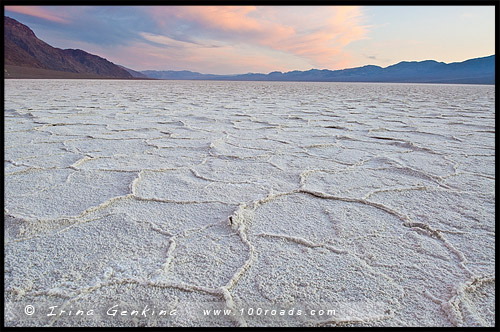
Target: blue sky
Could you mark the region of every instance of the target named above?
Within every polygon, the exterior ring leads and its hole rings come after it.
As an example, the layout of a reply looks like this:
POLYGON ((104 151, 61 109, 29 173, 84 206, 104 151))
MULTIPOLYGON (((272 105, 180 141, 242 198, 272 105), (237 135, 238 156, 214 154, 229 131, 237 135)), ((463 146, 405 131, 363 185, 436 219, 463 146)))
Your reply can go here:
POLYGON ((341 69, 372 64, 384 67, 402 61, 418 61, 431 59, 448 63, 494 54, 495 24, 495 6, 256 6, 57 6, 5 6, 5 14, 29 26, 38 37, 55 47, 64 48, 79 48, 106 58, 115 63, 137 70, 190 70, 204 73, 227 74, 241 73, 320 69, 341 69))

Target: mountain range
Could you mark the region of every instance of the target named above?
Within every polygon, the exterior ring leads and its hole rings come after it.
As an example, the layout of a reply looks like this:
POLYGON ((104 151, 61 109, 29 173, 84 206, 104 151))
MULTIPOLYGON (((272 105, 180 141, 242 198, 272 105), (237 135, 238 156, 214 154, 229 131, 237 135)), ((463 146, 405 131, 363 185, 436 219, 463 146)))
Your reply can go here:
POLYGON ((141 71, 150 78, 177 80, 185 79, 194 80, 226 80, 249 81, 309 81, 332 82, 385 82, 408 83, 457 83, 480 84, 495 84, 495 54, 487 57, 477 58, 448 64, 431 60, 416 62, 403 62, 384 68, 373 65, 340 70, 314 69, 306 71, 274 72, 267 74, 253 73, 234 75, 224 75, 204 74, 188 71, 141 71))
POLYGON ((53 47, 38 38, 30 28, 9 17, 4 16, 4 78, 95 78, 140 79, 188 80, 224 80, 247 81, 309 81, 332 82, 383 82, 406 83, 451 83, 474 84, 495 84, 495 55, 467 60, 462 62, 447 63, 431 60, 409 62, 405 61, 383 68, 379 66, 371 65, 340 70, 314 69, 305 71, 273 72, 268 74, 256 73, 229 75, 204 74, 188 71, 160 71, 152 70, 138 71, 115 64, 103 58, 78 49, 61 49, 53 47))

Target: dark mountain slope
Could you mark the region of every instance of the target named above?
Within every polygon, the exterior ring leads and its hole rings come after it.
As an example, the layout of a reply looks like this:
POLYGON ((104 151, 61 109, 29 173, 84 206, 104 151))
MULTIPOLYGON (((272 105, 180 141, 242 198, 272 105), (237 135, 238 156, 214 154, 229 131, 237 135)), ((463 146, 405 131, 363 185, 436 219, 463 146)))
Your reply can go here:
POLYGON ((19 77, 18 74, 22 72, 22 78, 29 78, 32 71, 34 78, 44 77, 42 74, 48 70, 52 73, 51 76, 57 76, 57 72, 61 72, 61 78, 68 77, 67 73, 73 73, 72 78, 114 78, 133 78, 130 73, 109 61, 101 57, 76 49, 61 49, 53 47, 38 38, 31 29, 15 20, 8 17, 4 16, 4 67, 5 76, 11 78, 19 77))

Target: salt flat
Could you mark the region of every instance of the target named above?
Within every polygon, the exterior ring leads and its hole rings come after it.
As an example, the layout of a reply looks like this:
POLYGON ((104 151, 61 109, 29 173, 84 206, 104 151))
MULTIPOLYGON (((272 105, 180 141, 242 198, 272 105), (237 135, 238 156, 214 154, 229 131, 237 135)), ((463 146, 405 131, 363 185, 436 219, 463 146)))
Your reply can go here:
POLYGON ((310 326, 323 325, 374 326, 494 326, 495 310, 495 142, 495 86, 268 82, 60 80, 5 80, 4 242, 6 326, 310 326), (231 309, 231 315, 204 314, 202 310, 231 309), (335 309, 335 314, 319 315, 319 310, 335 309))

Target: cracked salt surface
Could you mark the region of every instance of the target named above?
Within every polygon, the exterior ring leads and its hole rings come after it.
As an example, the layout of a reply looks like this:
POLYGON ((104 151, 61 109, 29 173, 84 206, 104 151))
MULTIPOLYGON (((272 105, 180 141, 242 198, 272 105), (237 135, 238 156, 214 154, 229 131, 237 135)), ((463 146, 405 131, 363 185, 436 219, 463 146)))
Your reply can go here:
POLYGON ((10 326, 359 326, 493 326, 495 320, 494 217, 495 203, 494 86, 385 84, 169 81, 5 80, 5 200, 4 213, 5 325, 10 326), (260 309, 335 309, 334 316, 202 315, 202 309, 230 309, 234 312, 260 309), (176 311, 178 315, 110 316, 105 311, 114 304, 122 310, 141 312, 146 304, 155 310, 176 311), (93 316, 67 314, 79 310, 96 310, 93 316), (38 312, 30 317, 22 309, 32 304, 38 312), (49 307, 56 306, 58 315, 48 316, 49 307))

